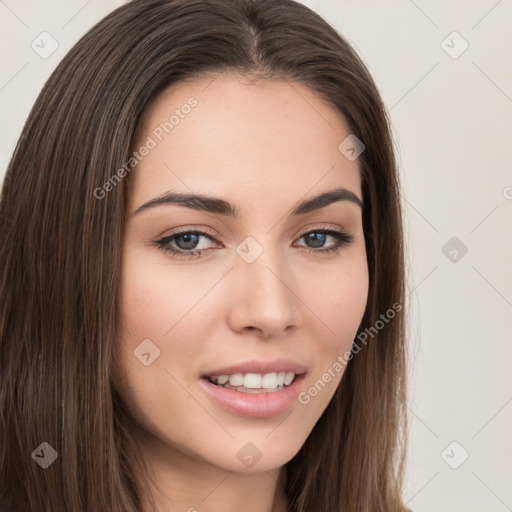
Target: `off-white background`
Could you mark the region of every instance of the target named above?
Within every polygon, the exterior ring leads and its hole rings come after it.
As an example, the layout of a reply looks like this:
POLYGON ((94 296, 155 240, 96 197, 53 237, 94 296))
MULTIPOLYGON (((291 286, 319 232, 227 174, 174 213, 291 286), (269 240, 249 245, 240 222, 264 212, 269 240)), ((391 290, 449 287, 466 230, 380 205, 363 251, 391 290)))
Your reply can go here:
MULTIPOLYGON (((512 350, 512 175, 510 162, 512 137, 512 0, 449 1, 403 0, 302 0, 334 25, 356 48, 372 72, 389 111, 393 125, 401 164, 410 266, 409 297, 412 301, 410 339, 412 350, 410 404, 411 425, 409 467, 404 498, 415 512, 504 512, 512 509, 512 383, 509 375, 512 350), (466 41, 469 46, 458 58, 453 58, 463 49, 466 41), (455 245, 442 248, 455 236, 455 245)), ((2 60, 0 68, 0 177, 4 172, 22 126, 40 89, 61 58, 92 25, 124 2, 111 0, 0 0, 0 43, 2 60), (30 46, 44 30, 50 33, 60 47, 44 60, 30 46)))

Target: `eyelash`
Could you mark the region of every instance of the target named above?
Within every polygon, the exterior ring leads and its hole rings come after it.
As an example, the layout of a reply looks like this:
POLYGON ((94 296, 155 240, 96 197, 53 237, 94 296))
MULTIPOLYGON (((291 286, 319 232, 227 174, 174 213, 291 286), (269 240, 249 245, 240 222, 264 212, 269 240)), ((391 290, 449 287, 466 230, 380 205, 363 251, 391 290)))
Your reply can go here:
MULTIPOLYGON (((206 237, 213 241, 218 242, 211 234, 202 231, 194 230, 184 230, 163 237, 155 241, 156 247, 166 253, 171 253, 171 255, 184 259, 190 259, 200 257, 202 253, 213 250, 212 248, 193 251, 177 250, 169 246, 170 242, 185 235, 197 235, 206 237)), ((317 249, 305 247, 300 248, 303 252, 312 253, 319 253, 323 254, 330 253, 338 253, 341 248, 350 245, 353 241, 353 236, 344 231, 331 229, 322 229, 318 228, 307 232, 302 235, 299 240, 312 233, 317 233, 333 236, 337 241, 335 245, 326 249, 317 249)))

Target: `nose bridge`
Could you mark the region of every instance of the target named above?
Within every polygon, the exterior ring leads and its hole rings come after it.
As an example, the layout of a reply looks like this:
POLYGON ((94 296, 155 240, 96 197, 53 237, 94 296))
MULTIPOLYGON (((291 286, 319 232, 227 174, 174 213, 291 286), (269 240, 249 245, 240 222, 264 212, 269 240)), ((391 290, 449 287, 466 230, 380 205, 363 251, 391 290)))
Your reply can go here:
POLYGON ((276 334, 299 321, 298 316, 297 298, 293 290, 292 273, 286 265, 285 256, 274 240, 272 234, 266 234, 246 238, 237 248, 234 277, 237 289, 234 295, 234 302, 233 306, 234 316, 238 329, 248 327, 259 328, 267 334, 276 334))

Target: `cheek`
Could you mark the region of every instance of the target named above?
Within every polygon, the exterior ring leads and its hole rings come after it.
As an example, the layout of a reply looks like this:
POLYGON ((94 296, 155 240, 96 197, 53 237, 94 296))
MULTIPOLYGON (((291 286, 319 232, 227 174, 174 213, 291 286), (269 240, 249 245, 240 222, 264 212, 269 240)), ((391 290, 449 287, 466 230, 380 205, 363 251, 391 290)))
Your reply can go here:
POLYGON ((184 266, 176 267, 169 265, 162 264, 163 258, 161 254, 157 254, 144 248, 128 248, 123 264, 121 291, 121 320, 125 333, 133 337, 154 337, 160 339, 172 329, 176 330, 179 326, 180 319, 185 317, 199 300, 204 293, 205 285, 204 278, 193 265, 188 268, 184 266))
POLYGON ((314 314, 322 320, 327 329, 326 345, 328 349, 345 349, 350 346, 362 319, 366 306, 368 295, 368 287, 369 281, 366 260, 360 260, 332 275, 326 275, 321 281, 323 287, 317 287, 314 296, 308 295, 312 301, 310 306, 314 314))
POLYGON ((159 383, 155 376, 157 371, 146 372, 147 369, 157 369, 163 372, 163 384, 170 379, 167 370, 184 382, 195 378, 195 366, 190 364, 199 360, 201 355, 208 347, 208 336, 211 331, 211 323, 219 316, 211 313, 215 307, 209 297, 205 297, 205 292, 212 288, 218 279, 217 273, 212 272, 207 276, 194 265, 176 265, 166 264, 165 257, 143 247, 131 246, 126 249, 123 265, 120 292, 120 345, 121 359, 124 369, 137 377, 132 380, 141 388, 143 383, 157 387, 159 383), (154 343, 157 356, 148 368, 143 366, 136 356, 141 346, 148 341, 152 341, 148 344, 150 352, 154 343))
POLYGON ((311 354, 313 358, 310 373, 306 380, 303 390, 297 399, 303 410, 304 426, 310 429, 326 409, 344 374, 354 339, 366 308, 369 281, 366 260, 358 259, 350 265, 346 265, 344 269, 324 275, 322 279, 318 278, 315 285, 308 288, 313 292, 306 295, 312 302, 308 304, 317 320, 317 328, 314 336, 315 348, 311 354))
POLYGON ((363 316, 366 306, 368 295, 368 274, 366 266, 364 268, 348 271, 336 282, 339 296, 338 301, 335 306, 342 325, 337 325, 340 330, 345 326, 355 334, 363 316))
POLYGON ((193 371, 189 372, 190 362, 196 360, 203 347, 199 341, 201 337, 196 329, 191 329, 188 313, 199 297, 199 282, 194 285, 184 274, 174 271, 172 277, 164 266, 157 265, 143 254, 128 250, 124 259, 120 291, 121 300, 120 315, 121 330, 119 339, 117 375, 119 384, 117 389, 134 418, 146 429, 168 441, 181 439, 182 429, 172 421, 178 412, 185 417, 196 417, 200 412, 197 405, 184 390, 195 384, 193 371), (143 361, 143 353, 150 353, 148 366, 143 361))

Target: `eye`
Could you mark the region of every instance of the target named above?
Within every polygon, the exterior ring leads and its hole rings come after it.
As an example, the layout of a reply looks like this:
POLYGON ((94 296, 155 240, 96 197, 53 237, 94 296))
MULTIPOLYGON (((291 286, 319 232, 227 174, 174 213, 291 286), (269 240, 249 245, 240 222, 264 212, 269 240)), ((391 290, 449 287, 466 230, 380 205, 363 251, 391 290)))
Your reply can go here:
MULTIPOLYGON (((179 258, 186 259, 196 258, 211 251, 212 247, 202 247, 201 239, 213 241, 218 243, 216 239, 210 234, 202 231, 192 230, 183 230, 183 231, 165 236, 155 241, 155 245, 161 250, 179 258)), ((320 253, 337 252, 343 247, 349 245, 353 242, 353 236, 346 232, 341 230, 327 229, 315 229, 303 234, 298 240, 304 239, 307 243, 311 243, 313 247, 305 246, 301 246, 301 251, 305 251, 309 253, 320 253), (334 244, 324 249, 323 247, 329 237, 336 239, 334 244)))
POLYGON ((353 236, 346 232, 341 230, 327 229, 316 229, 303 234, 300 239, 305 239, 307 243, 311 242, 314 247, 306 247, 302 249, 303 251, 317 253, 326 253, 333 252, 337 253, 343 247, 349 245, 353 242, 353 236), (333 237, 336 241, 332 246, 325 248, 317 249, 324 244, 328 237, 333 237))
POLYGON ((211 250, 211 248, 199 247, 202 244, 199 243, 201 238, 212 240, 216 240, 212 236, 207 233, 200 231, 191 231, 190 230, 176 233, 166 236, 156 241, 157 247, 167 253, 170 253, 175 256, 186 259, 195 258, 206 252, 211 250), (174 248, 171 244, 175 244, 174 248))

